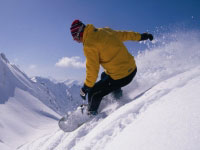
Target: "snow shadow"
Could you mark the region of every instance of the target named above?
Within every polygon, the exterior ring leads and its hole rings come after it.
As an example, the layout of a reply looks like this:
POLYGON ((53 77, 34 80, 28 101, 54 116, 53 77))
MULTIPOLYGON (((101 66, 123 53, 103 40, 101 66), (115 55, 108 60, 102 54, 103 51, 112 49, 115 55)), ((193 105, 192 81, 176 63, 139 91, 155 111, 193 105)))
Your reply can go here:
POLYGON ((43 111, 37 111, 40 115, 50 118, 57 121, 59 120, 59 118, 47 112, 43 111))

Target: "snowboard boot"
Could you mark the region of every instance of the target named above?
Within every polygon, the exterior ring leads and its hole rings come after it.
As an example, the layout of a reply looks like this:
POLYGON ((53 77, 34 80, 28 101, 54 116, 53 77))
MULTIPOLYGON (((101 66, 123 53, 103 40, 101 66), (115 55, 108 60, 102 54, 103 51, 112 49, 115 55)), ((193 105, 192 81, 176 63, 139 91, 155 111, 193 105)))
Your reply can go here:
POLYGON ((117 100, 118 100, 123 96, 123 92, 121 88, 118 89, 112 92, 112 96, 117 100))
POLYGON ((90 117, 97 115, 99 113, 96 111, 88 111, 88 105, 87 104, 83 104, 80 106, 81 112, 84 116, 86 114, 90 117))
POLYGON ((88 111, 88 115, 93 116, 95 116, 99 113, 96 111, 88 111))

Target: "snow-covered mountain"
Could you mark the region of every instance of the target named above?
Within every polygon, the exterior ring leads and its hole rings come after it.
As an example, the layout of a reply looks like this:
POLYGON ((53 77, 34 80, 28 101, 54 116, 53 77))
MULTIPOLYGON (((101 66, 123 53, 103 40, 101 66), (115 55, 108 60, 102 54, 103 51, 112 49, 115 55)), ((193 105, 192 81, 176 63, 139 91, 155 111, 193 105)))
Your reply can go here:
POLYGON ((75 85, 82 86, 83 82, 71 79, 68 79, 64 81, 61 83, 65 83, 68 87, 70 87, 75 85))
POLYGON ((77 81, 73 80, 69 80, 62 82, 56 82, 46 78, 38 77, 34 77, 34 79, 32 79, 34 82, 41 85, 46 89, 47 93, 50 93, 54 95, 56 99, 56 104, 58 107, 59 108, 57 112, 62 115, 66 114, 68 111, 72 111, 78 107, 82 102, 81 98, 79 95, 81 84, 77 81))
POLYGON ((28 137, 37 137, 37 134, 40 133, 46 132, 45 128, 53 126, 57 126, 57 119, 61 117, 58 114, 64 115, 68 111, 72 110, 81 103, 79 95, 80 85, 72 85, 69 87, 64 83, 54 83, 48 79, 37 77, 33 80, 32 80, 24 73, 18 69, 15 65, 11 64, 2 52, 0 55, 0 149, 8 149, 8 147, 15 148, 31 138, 28 137))
POLYGON ((22 72, 14 65, 10 64, 8 60, 2 52, 0 55, 0 141, 0 145, 1 149, 8 149, 10 146, 12 150, 17 146, 24 143, 26 140, 30 140, 30 135, 37 137, 37 133, 41 128, 41 133, 46 130, 42 130, 42 125, 51 123, 51 127, 53 122, 59 118, 59 115, 47 106, 53 105, 54 104, 50 101, 55 99, 52 96, 47 94, 42 88, 34 83, 22 72))
MULTIPOLYGON (((0 107, 5 107, 6 109, 0 109, 1 114, 9 112, 6 108, 15 106, 18 103, 23 104, 20 110, 11 109, 16 112, 16 117, 8 119, 7 115, 0 115, 0 148, 5 149, 12 148, 13 140, 17 139, 17 135, 10 139, 4 134, 9 133, 9 129, 4 130, 8 125, 12 130, 14 122, 24 128, 14 133, 22 134, 21 140, 18 144, 18 150, 75 150, 122 150, 148 150, 200 150, 200 91, 200 31, 187 31, 183 32, 169 33, 155 38, 154 44, 146 50, 141 52, 135 57, 137 62, 138 72, 133 82, 122 90, 125 92, 123 98, 118 101, 113 100, 109 96, 104 99, 100 107, 102 111, 107 110, 108 117, 99 120, 95 119, 83 125, 72 133, 65 133, 58 128, 57 124, 56 115, 45 106, 45 111, 35 109, 44 106, 37 98, 21 88, 30 87, 28 78, 23 87, 15 89, 14 96, 0 105, 0 107), (34 130, 27 125, 33 126, 36 135, 31 137, 22 133, 26 131, 29 132, 34 130), (36 117, 30 117, 34 123, 28 124, 29 120, 28 114, 37 113, 36 117), (33 112, 24 114, 21 110, 26 110, 27 108, 33 112), (22 124, 18 123, 18 120, 27 120, 22 124), (43 123, 40 119, 40 117, 45 118, 43 123), (3 124, 6 116, 6 125, 3 124), (38 100, 37 104, 31 104, 38 100)), ((60 83, 54 83, 47 79, 39 78, 35 78, 35 84, 41 85, 43 90, 49 91, 54 98, 59 97, 61 99, 65 96, 57 92, 66 90, 73 94, 68 90, 72 87, 67 88, 60 83), (61 89, 57 91, 54 89, 61 89)))

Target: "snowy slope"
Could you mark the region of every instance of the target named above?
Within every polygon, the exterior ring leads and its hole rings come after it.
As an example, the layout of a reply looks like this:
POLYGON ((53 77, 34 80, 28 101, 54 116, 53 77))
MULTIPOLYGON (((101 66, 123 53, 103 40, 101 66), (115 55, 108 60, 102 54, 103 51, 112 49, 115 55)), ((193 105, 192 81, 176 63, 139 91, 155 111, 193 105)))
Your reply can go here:
POLYGON ((0 99, 0 104, 2 104, 6 102, 10 96, 13 96, 14 94, 15 87, 19 87, 20 89, 27 90, 28 88, 31 89, 31 83, 27 76, 22 72, 14 65, 11 65, 6 57, 2 52, 0 55, 0 92, 1 90, 0 99))
POLYGON ((19 150, 36 150, 39 148, 43 150, 51 149, 58 150, 88 150, 92 149, 99 150, 104 149, 113 150, 111 149, 119 150, 123 149, 127 150, 131 149, 144 150, 148 149, 153 150, 170 150, 168 149, 177 150, 198 150, 200 147, 199 139, 200 141, 200 109, 199 111, 200 103, 199 99, 200 95, 199 91, 200 87, 200 66, 194 69, 184 73, 182 73, 162 82, 155 86, 133 101, 121 107, 104 119, 97 122, 95 121, 86 124, 82 126, 77 130, 71 133, 64 133, 59 130, 47 136, 41 137, 39 140, 29 143, 19 150))
POLYGON ((54 99, 43 90, 41 86, 38 86, 34 83, 22 72, 14 65, 10 64, 10 63, 4 54, 1 53, 0 56, 0 149, 4 150, 9 149, 16 149, 20 145, 27 142, 31 139, 35 138, 42 134, 47 132, 48 127, 55 127, 55 120, 58 120, 59 115, 47 106, 44 104, 49 104, 49 106, 53 106, 53 102, 51 105, 49 99, 54 99), (44 127, 44 125, 48 125, 44 127))
POLYGON ((0 105, 0 138, 3 143, 8 146, 14 149, 20 145, 24 144, 27 141, 31 139, 35 138, 40 134, 46 133, 49 129, 49 127, 54 127, 56 126, 55 121, 58 120, 59 116, 53 111, 42 103, 36 98, 29 93, 25 91, 18 88, 16 88, 14 94, 14 96, 10 98, 9 99, 4 105, 0 105))
POLYGON ((55 127, 55 123, 60 116, 48 107, 49 106, 53 106, 53 102, 51 105, 49 100, 54 98, 49 95, 43 90, 41 86, 39 86, 34 83, 22 72, 14 65, 10 64, 5 55, 1 53, 0 56, 0 149, 4 150, 5 149, 16 149, 18 146, 23 144, 31 139, 36 138, 37 136, 47 132, 48 127, 55 127), (48 106, 44 105, 49 104, 48 106))
POLYGON ((11 64, 3 53, 0 53, 0 149, 14 149, 39 135, 47 133, 53 129, 56 129, 57 125, 57 121, 60 117, 58 114, 62 115, 69 111, 71 111, 77 107, 82 102, 79 95, 80 85, 78 82, 70 80, 62 83, 56 82, 49 79, 38 77, 31 79, 17 67, 13 64, 11 64))
POLYGON ((48 92, 46 89, 46 87, 40 85, 34 82, 24 73, 17 67, 13 64, 11 64, 3 53, 1 53, 0 56, 0 93, 1 91, 0 98, 0 104, 4 104, 9 98, 14 96, 15 89, 18 88, 28 92, 32 95, 39 99, 41 101, 46 105, 53 109, 55 112, 59 111, 59 109, 56 102, 56 98, 53 94, 48 92))
MULTIPOLYGON (((132 121, 131 122, 132 118, 127 117, 123 122, 125 122, 126 128, 119 134, 114 138, 114 140, 106 145, 106 149, 129 149, 130 146, 134 149, 147 150, 145 149, 152 150, 158 149, 167 150, 171 149, 174 150, 198 150, 200 147, 200 110, 199 112, 200 104, 200 67, 195 68, 189 71, 176 76, 157 85, 144 95, 138 99, 138 104, 132 103, 133 108, 137 108, 134 106, 139 105, 137 109, 136 114, 132 114, 136 120, 132 121)), ((127 109, 131 110, 131 106, 124 106, 130 108, 124 108, 127 112, 127 109)))
MULTIPOLYGON (((136 77, 132 83, 124 89, 125 96, 119 101, 113 102, 104 109, 110 109, 109 116, 103 119, 95 120, 95 119, 83 125, 78 129, 70 133, 65 133, 59 130, 56 131, 29 142, 18 149, 23 150, 46 150, 50 149, 57 150, 100 150, 105 149, 109 150, 113 149, 118 150, 122 149, 127 150, 133 149, 134 150, 170 150, 200 150, 200 144, 200 91, 200 36, 199 31, 187 31, 167 34, 157 38, 152 47, 145 51, 138 54, 136 60, 138 68, 138 72, 136 77)), ((106 97, 103 103, 110 99, 106 97)))

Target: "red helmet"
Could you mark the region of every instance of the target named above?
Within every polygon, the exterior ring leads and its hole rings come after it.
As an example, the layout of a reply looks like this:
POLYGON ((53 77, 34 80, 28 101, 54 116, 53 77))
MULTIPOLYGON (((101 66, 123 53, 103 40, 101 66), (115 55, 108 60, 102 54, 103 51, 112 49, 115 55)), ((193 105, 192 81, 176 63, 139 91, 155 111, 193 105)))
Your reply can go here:
POLYGON ((81 36, 82 37, 83 37, 83 33, 85 26, 80 20, 74 20, 72 24, 70 29, 71 31, 72 36, 74 40, 79 41, 81 36))

